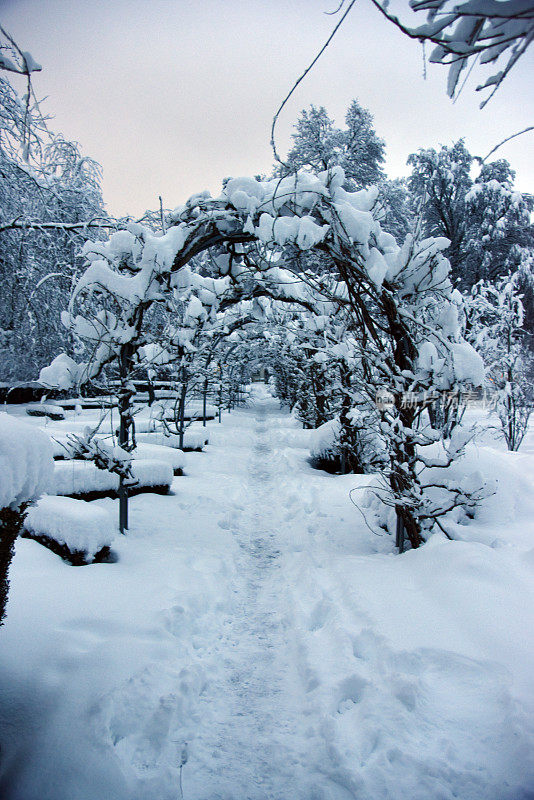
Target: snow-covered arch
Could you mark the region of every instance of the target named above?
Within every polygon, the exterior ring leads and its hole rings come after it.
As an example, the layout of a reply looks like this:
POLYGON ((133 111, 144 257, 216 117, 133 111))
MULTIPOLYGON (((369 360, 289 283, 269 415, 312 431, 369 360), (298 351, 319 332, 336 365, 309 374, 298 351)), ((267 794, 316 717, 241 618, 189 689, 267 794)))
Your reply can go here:
POLYGON ((228 307, 247 300, 261 317, 272 301, 301 307, 324 319, 339 312, 345 316, 345 330, 357 331, 358 351, 356 355, 340 341, 336 357, 346 360, 347 371, 357 363, 363 387, 371 396, 379 386, 392 394, 393 408, 381 410, 381 427, 390 444, 389 499, 415 547, 420 543, 424 520, 435 518, 431 505, 421 500, 418 447, 439 438, 433 430, 423 435, 415 423, 425 402, 421 398, 415 410, 402 405, 406 392, 416 396, 447 391, 460 383, 481 383, 484 371, 479 357, 461 337, 459 318, 462 297, 450 286, 448 261, 440 252, 449 245, 446 239, 407 240, 402 247, 381 227, 376 188, 354 192, 345 191, 343 169, 337 168, 316 175, 303 171, 285 178, 262 181, 250 178, 230 179, 217 199, 206 193, 195 195, 169 215, 167 230, 156 232, 138 223, 127 224, 104 242, 88 242, 83 250, 88 265, 72 294, 69 310, 63 314, 63 324, 88 345, 90 358, 79 364, 63 354, 41 372, 41 382, 64 389, 96 377, 105 365, 116 360, 121 378, 119 408, 121 419, 121 445, 127 448, 132 388, 129 379, 139 348, 145 344, 144 317, 148 308, 172 295, 187 304, 185 319, 214 318, 228 307), (294 253, 318 248, 327 256, 329 267, 324 273, 294 270, 294 253), (208 277, 191 268, 192 258, 214 248, 217 274, 208 277), (79 313, 89 295, 97 313, 79 313))

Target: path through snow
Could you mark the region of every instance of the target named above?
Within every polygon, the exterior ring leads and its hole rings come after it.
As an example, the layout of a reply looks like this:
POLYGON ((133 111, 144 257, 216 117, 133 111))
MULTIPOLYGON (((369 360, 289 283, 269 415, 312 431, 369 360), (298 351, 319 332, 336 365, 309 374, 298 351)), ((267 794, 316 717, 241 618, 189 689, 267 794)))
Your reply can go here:
MULTIPOLYGON (((307 436, 259 385, 250 406, 211 426, 211 444, 204 454, 189 453, 186 477, 174 480, 172 497, 139 496, 132 500, 132 530, 117 541, 118 563, 73 569, 34 542, 20 539, 12 572, 12 590, 0 661, 0 796, 10 800, 179 800, 179 756, 186 742, 190 758, 183 769, 184 800, 502 800, 533 798, 532 728, 534 656, 525 634, 534 625, 534 558, 525 549, 439 539, 419 551, 395 556, 390 537, 373 537, 349 501, 348 490, 366 479, 315 472, 306 463, 307 436)), ((516 540, 527 541, 525 517, 507 523, 516 540)), ((113 500, 94 502, 115 511, 113 500)))

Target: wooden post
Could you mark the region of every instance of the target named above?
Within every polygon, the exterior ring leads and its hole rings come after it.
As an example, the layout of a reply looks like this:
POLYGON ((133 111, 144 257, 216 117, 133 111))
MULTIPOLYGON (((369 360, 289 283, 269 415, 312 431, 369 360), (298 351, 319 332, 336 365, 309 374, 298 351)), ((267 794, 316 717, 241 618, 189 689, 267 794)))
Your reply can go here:
POLYGON ((403 553, 404 549, 405 535, 405 528, 403 519, 398 509, 396 511, 396 545, 399 549, 399 553, 403 553))
POLYGON ((206 427, 207 419, 206 421, 207 409, 207 401, 208 383, 208 379, 209 378, 205 377, 203 389, 203 426, 206 427))

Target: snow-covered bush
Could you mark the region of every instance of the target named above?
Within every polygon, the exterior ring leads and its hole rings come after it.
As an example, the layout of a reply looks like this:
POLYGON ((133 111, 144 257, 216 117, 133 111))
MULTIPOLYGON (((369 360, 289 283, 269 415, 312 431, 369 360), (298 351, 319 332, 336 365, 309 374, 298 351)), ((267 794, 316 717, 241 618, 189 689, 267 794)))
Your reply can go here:
POLYGON ((339 471, 340 467, 340 447, 339 439, 341 428, 339 419, 334 419, 327 422, 310 432, 310 455, 313 467, 331 472, 339 471))
POLYGON ((109 550, 114 534, 113 525, 109 515, 105 510, 87 502, 66 497, 44 496, 28 509, 24 522, 25 534, 39 541, 74 565, 81 565, 101 560, 109 555, 109 550))
POLYGON ((52 447, 48 436, 35 428, 8 414, 0 413, 0 624, 3 619, 8 591, 8 573, 14 550, 14 543, 21 527, 24 509, 27 503, 49 489, 53 471, 52 447))

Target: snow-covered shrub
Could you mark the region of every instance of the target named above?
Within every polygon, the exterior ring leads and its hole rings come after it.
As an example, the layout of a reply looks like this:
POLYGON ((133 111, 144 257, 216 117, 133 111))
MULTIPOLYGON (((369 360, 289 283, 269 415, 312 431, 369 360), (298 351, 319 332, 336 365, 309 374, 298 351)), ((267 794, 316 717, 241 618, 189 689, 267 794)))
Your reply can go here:
POLYGON ((132 479, 131 467, 132 455, 120 447, 96 437, 96 431, 86 427, 85 435, 67 434, 66 453, 70 458, 90 461, 100 470, 113 473, 127 481, 132 479))
POLYGON ((0 624, 3 619, 8 591, 8 570, 13 556, 15 540, 20 530, 25 505, 43 492, 48 491, 53 471, 52 447, 48 436, 35 428, 8 414, 0 413, 0 624))
MULTIPOLYGON (((495 458, 489 453, 492 448, 482 448, 488 452, 483 456, 480 449, 472 444, 475 433, 472 429, 456 426, 448 442, 437 441, 419 446, 416 458, 419 465, 418 483, 414 490, 413 504, 418 503, 421 518, 434 521, 439 529, 448 536, 447 523, 464 523, 475 516, 482 500, 487 501, 497 492, 499 470, 495 468, 495 458)), ((366 514, 372 515, 377 525, 392 534, 397 532, 397 518, 395 506, 390 496, 390 488, 383 474, 374 477, 365 489, 361 505, 366 514)), ((509 465, 500 458, 505 474, 509 465)), ((430 534, 432 527, 426 527, 425 538, 430 534)))
POLYGON ((310 432, 310 454, 312 466, 318 469, 322 469, 329 472, 337 472, 340 468, 340 444, 339 439, 341 428, 339 419, 332 419, 310 432))
POLYGON ((24 522, 25 535, 35 539, 74 565, 81 565, 102 560, 108 556, 111 543, 114 536, 113 525, 109 515, 105 510, 85 501, 68 497, 44 496, 28 509, 24 522))

